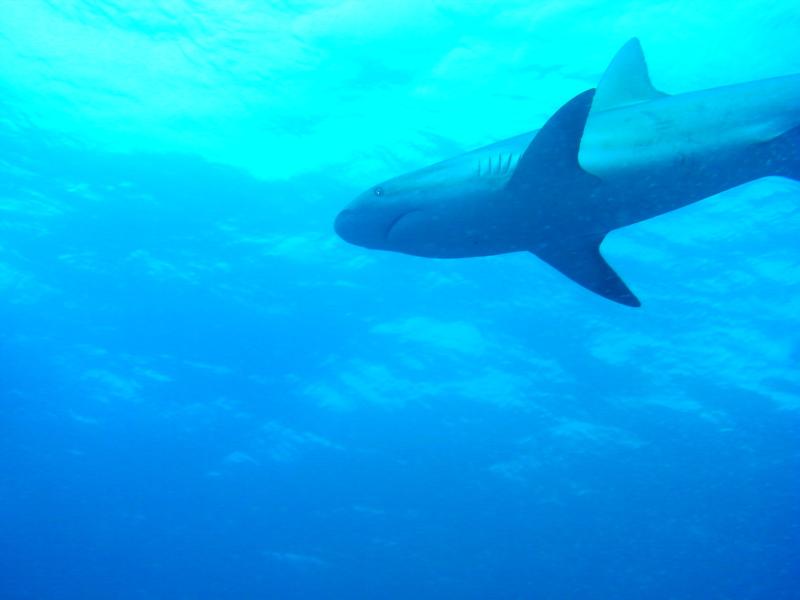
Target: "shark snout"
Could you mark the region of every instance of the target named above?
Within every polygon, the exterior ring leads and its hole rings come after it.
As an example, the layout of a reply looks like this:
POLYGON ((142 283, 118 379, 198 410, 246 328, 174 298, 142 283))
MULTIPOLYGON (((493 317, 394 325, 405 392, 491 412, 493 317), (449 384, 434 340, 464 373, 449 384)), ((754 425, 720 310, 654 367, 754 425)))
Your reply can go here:
POLYGON ((356 243, 355 240, 358 229, 357 217, 355 215, 355 211, 351 209, 343 209, 337 216, 334 223, 334 229, 337 235, 345 241, 352 243, 356 243))
POLYGON ((334 224, 334 230, 340 238, 349 243, 360 246, 374 249, 381 248, 385 240, 384 235, 384 229, 369 211, 357 208, 346 208, 337 215, 334 224))
POLYGON ((360 246, 375 249, 389 249, 393 244, 392 234, 398 226, 409 214, 419 212, 418 210, 404 209, 387 210, 383 208, 379 209, 373 206, 351 206, 339 212, 334 223, 334 229, 340 238, 349 243, 360 246))

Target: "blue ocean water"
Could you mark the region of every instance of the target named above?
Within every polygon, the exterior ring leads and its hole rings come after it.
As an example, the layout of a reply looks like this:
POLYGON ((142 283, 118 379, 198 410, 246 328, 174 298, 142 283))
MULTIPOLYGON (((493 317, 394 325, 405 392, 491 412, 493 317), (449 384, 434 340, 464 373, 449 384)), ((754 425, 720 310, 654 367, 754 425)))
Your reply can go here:
POLYGON ((613 52, 633 35, 641 38, 657 87, 672 93, 800 72, 800 14, 794 2, 705 0, 508 2, 319 0, 2 0, 0 8, 0 599, 439 599, 792 600, 800 597, 800 184, 779 178, 761 180, 610 235, 603 250, 645 304, 635 311, 591 295, 528 254, 450 261, 373 252, 344 244, 331 230, 334 216, 354 195, 378 181, 538 126, 567 99, 596 84, 613 52))

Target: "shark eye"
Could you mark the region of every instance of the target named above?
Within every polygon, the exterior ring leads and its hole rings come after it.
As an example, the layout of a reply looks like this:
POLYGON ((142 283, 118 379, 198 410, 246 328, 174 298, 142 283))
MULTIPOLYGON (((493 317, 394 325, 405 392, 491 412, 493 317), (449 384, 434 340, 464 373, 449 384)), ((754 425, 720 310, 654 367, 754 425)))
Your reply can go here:
POLYGON ((384 191, 382 187, 379 186, 374 188, 373 192, 375 196, 380 196, 384 195, 384 191))

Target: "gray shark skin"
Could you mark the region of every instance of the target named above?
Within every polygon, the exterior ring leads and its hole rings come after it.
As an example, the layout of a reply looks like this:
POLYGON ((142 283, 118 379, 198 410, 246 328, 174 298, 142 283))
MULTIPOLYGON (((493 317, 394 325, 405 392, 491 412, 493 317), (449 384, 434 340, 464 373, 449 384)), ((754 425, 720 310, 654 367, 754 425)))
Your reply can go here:
POLYGON ((653 89, 639 41, 633 38, 617 53, 595 89, 581 93, 561 107, 539 130, 511 138, 384 182, 362 193, 336 217, 335 230, 343 240, 363 247, 435 258, 461 258, 529 251, 592 292, 628 306, 640 306, 639 300, 603 258, 599 247, 608 232, 670 211, 756 179, 773 175, 800 179, 800 74, 672 96, 653 89))

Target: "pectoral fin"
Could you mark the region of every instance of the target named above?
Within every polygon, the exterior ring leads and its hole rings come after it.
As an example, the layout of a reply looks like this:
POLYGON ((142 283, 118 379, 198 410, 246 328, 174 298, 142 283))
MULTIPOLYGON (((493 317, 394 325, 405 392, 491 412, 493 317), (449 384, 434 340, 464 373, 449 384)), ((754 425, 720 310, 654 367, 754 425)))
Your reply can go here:
POLYGON ((574 238, 562 240, 536 248, 533 253, 572 280, 585 288, 610 300, 632 307, 642 306, 640 302, 623 281, 607 263, 600 253, 600 244, 603 238, 599 240, 592 238, 574 238))
POLYGON ((574 187, 586 188, 594 184, 597 180, 582 170, 578 162, 578 154, 581 140, 594 95, 594 89, 579 94, 564 105, 553 115, 537 133, 521 157, 516 168, 507 185, 507 191, 512 194, 530 195, 557 180, 563 188, 563 182, 568 182, 574 187))

